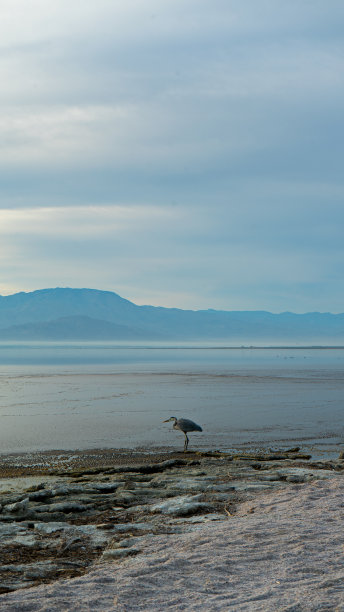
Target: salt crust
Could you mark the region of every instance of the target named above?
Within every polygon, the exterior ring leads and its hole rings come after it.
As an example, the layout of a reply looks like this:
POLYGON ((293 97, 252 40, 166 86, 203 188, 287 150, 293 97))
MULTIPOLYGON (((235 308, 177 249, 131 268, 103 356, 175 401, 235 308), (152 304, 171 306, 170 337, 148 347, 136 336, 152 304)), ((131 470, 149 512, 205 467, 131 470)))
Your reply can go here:
POLYGON ((27 589, 0 596, 0 609, 7 612, 136 611, 158 612, 173 611, 210 611, 295 612, 344 611, 344 477, 339 475, 325 481, 316 481, 311 484, 293 485, 273 493, 257 495, 254 499, 241 505, 237 514, 215 523, 201 524, 195 532, 150 537, 137 555, 123 560, 96 565, 84 576, 27 589))

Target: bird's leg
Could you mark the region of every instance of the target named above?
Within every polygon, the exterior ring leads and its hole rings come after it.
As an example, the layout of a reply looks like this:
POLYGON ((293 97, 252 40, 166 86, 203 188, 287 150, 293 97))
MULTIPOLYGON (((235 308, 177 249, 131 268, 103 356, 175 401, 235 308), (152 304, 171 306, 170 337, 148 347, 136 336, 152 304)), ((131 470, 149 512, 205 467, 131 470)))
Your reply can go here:
POLYGON ((186 451, 188 446, 189 440, 187 434, 184 432, 185 437, 184 452, 186 451))

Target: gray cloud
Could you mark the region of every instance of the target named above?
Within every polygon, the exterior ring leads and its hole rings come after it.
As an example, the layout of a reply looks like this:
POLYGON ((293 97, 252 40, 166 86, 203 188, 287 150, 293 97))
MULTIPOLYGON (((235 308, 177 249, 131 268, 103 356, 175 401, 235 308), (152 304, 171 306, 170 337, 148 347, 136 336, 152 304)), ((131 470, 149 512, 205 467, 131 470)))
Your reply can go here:
POLYGON ((82 3, 32 1, 30 7, 17 0, 3 0, 2 9, 3 34, 0 49, 0 77, 4 85, 0 95, 0 137, 3 144, 0 153, 0 228, 3 278, 0 290, 29 289, 55 284, 99 286, 121 291, 125 297, 150 302, 192 307, 340 310, 343 294, 340 265, 342 234, 343 80, 342 1, 333 0, 329 9, 322 1, 220 0, 129 1, 86 0, 82 3), (116 228, 120 206, 128 209, 127 223, 119 234, 116 228), (17 229, 10 228, 8 212, 13 211, 17 229))
POLYGON ((314 298, 315 289, 331 289, 333 309, 340 310, 342 285, 339 262, 343 260, 343 247, 339 232, 333 233, 333 224, 328 220, 328 241, 332 243, 330 248, 311 239, 313 232, 320 232, 321 219, 312 221, 307 233, 294 232, 297 217, 293 227, 287 212, 279 222, 280 230, 267 210, 253 209, 251 218, 245 223, 245 212, 233 208, 230 214, 210 216, 207 207, 147 206, 141 205, 134 207, 125 206, 45 208, 10 211, 0 211, 2 268, 8 271, 1 280, 13 289, 13 278, 17 278, 21 284, 17 289, 60 285, 65 286, 88 286, 90 277, 97 280, 95 286, 116 291, 128 298, 140 303, 198 308, 264 309, 267 298, 270 310, 297 309, 301 310, 315 300, 319 308, 326 309, 329 294, 322 292, 314 298), (280 228, 285 227, 292 227, 291 236, 280 228))

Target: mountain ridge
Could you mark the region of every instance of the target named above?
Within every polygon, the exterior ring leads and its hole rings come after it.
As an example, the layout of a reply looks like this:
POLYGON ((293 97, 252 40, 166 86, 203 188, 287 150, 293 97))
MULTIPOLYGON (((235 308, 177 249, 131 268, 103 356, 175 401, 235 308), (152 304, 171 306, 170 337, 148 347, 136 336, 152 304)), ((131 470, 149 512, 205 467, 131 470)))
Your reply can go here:
POLYGON ((313 341, 317 343, 326 339, 340 343, 344 343, 344 313, 335 314, 314 312, 298 314, 288 311, 276 314, 265 310, 261 311, 187 310, 146 305, 137 305, 114 292, 83 288, 57 288, 37 289, 31 292, 20 292, 7 296, 0 296, 0 339, 44 339, 48 340, 65 339, 112 339, 131 340, 135 339, 170 340, 230 340, 251 342, 256 340, 291 341, 313 341))

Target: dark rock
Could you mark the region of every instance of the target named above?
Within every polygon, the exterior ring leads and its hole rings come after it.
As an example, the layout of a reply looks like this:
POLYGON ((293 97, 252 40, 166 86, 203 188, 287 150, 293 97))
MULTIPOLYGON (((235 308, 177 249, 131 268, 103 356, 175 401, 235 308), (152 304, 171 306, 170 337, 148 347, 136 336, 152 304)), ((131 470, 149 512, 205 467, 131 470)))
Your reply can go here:
POLYGON ((181 467, 185 465, 198 465, 201 463, 196 460, 191 461, 184 459, 171 459, 158 463, 144 464, 133 466, 109 467, 92 468, 80 470, 66 471, 53 471, 48 473, 51 475, 66 476, 74 478, 79 478, 86 475, 109 474, 121 474, 130 473, 147 474, 164 471, 164 470, 176 467, 181 467))
POLYGON ((28 494, 30 495, 28 496, 30 501, 39 501, 51 498, 53 495, 52 490, 42 489, 37 491, 28 494))
POLYGON ((6 512, 12 513, 20 515, 25 515, 27 511, 29 501, 28 497, 14 503, 5 505, 3 509, 6 512))
POLYGON ((31 583, 31 585, 24 585, 21 583, 14 582, 10 583, 4 583, 0 582, 0 594, 4 594, 16 591, 19 588, 21 588, 25 586, 30 586, 34 583, 31 583))
POLYGON ((44 522, 63 522, 66 518, 65 513, 59 512, 51 512, 43 511, 43 510, 39 512, 32 511, 30 514, 30 518, 35 521, 44 522))
POLYGON ((45 484, 44 483, 40 483, 36 485, 34 485, 30 487, 26 490, 27 493, 36 492, 41 490, 45 488, 45 484))
POLYGON ((296 460, 296 461, 300 460, 304 460, 307 461, 311 459, 313 455, 307 454, 298 453, 294 455, 292 454, 288 454, 287 458, 291 460, 296 460))
POLYGON ((300 454, 298 453, 293 455, 291 452, 280 453, 275 452, 268 454, 269 453, 263 454, 250 454, 234 455, 234 460, 246 461, 250 461, 252 460, 265 462, 268 461, 274 461, 278 460, 279 461, 288 459, 289 460, 298 459, 296 460, 302 459, 307 460, 311 459, 311 455, 307 454, 300 454))
POLYGON ((293 483, 304 483, 305 481, 305 476, 301 475, 291 474, 291 475, 285 477, 286 482, 293 483))
POLYGON ((93 490, 98 491, 102 493, 110 493, 116 491, 118 488, 122 483, 120 482, 106 482, 102 483, 98 483, 92 484, 91 488, 88 489, 88 492, 93 490))
POLYGON ((48 505, 39 506, 35 508, 35 512, 56 512, 60 513, 83 512, 87 510, 87 506, 76 502, 67 501, 65 502, 59 502, 48 505))

